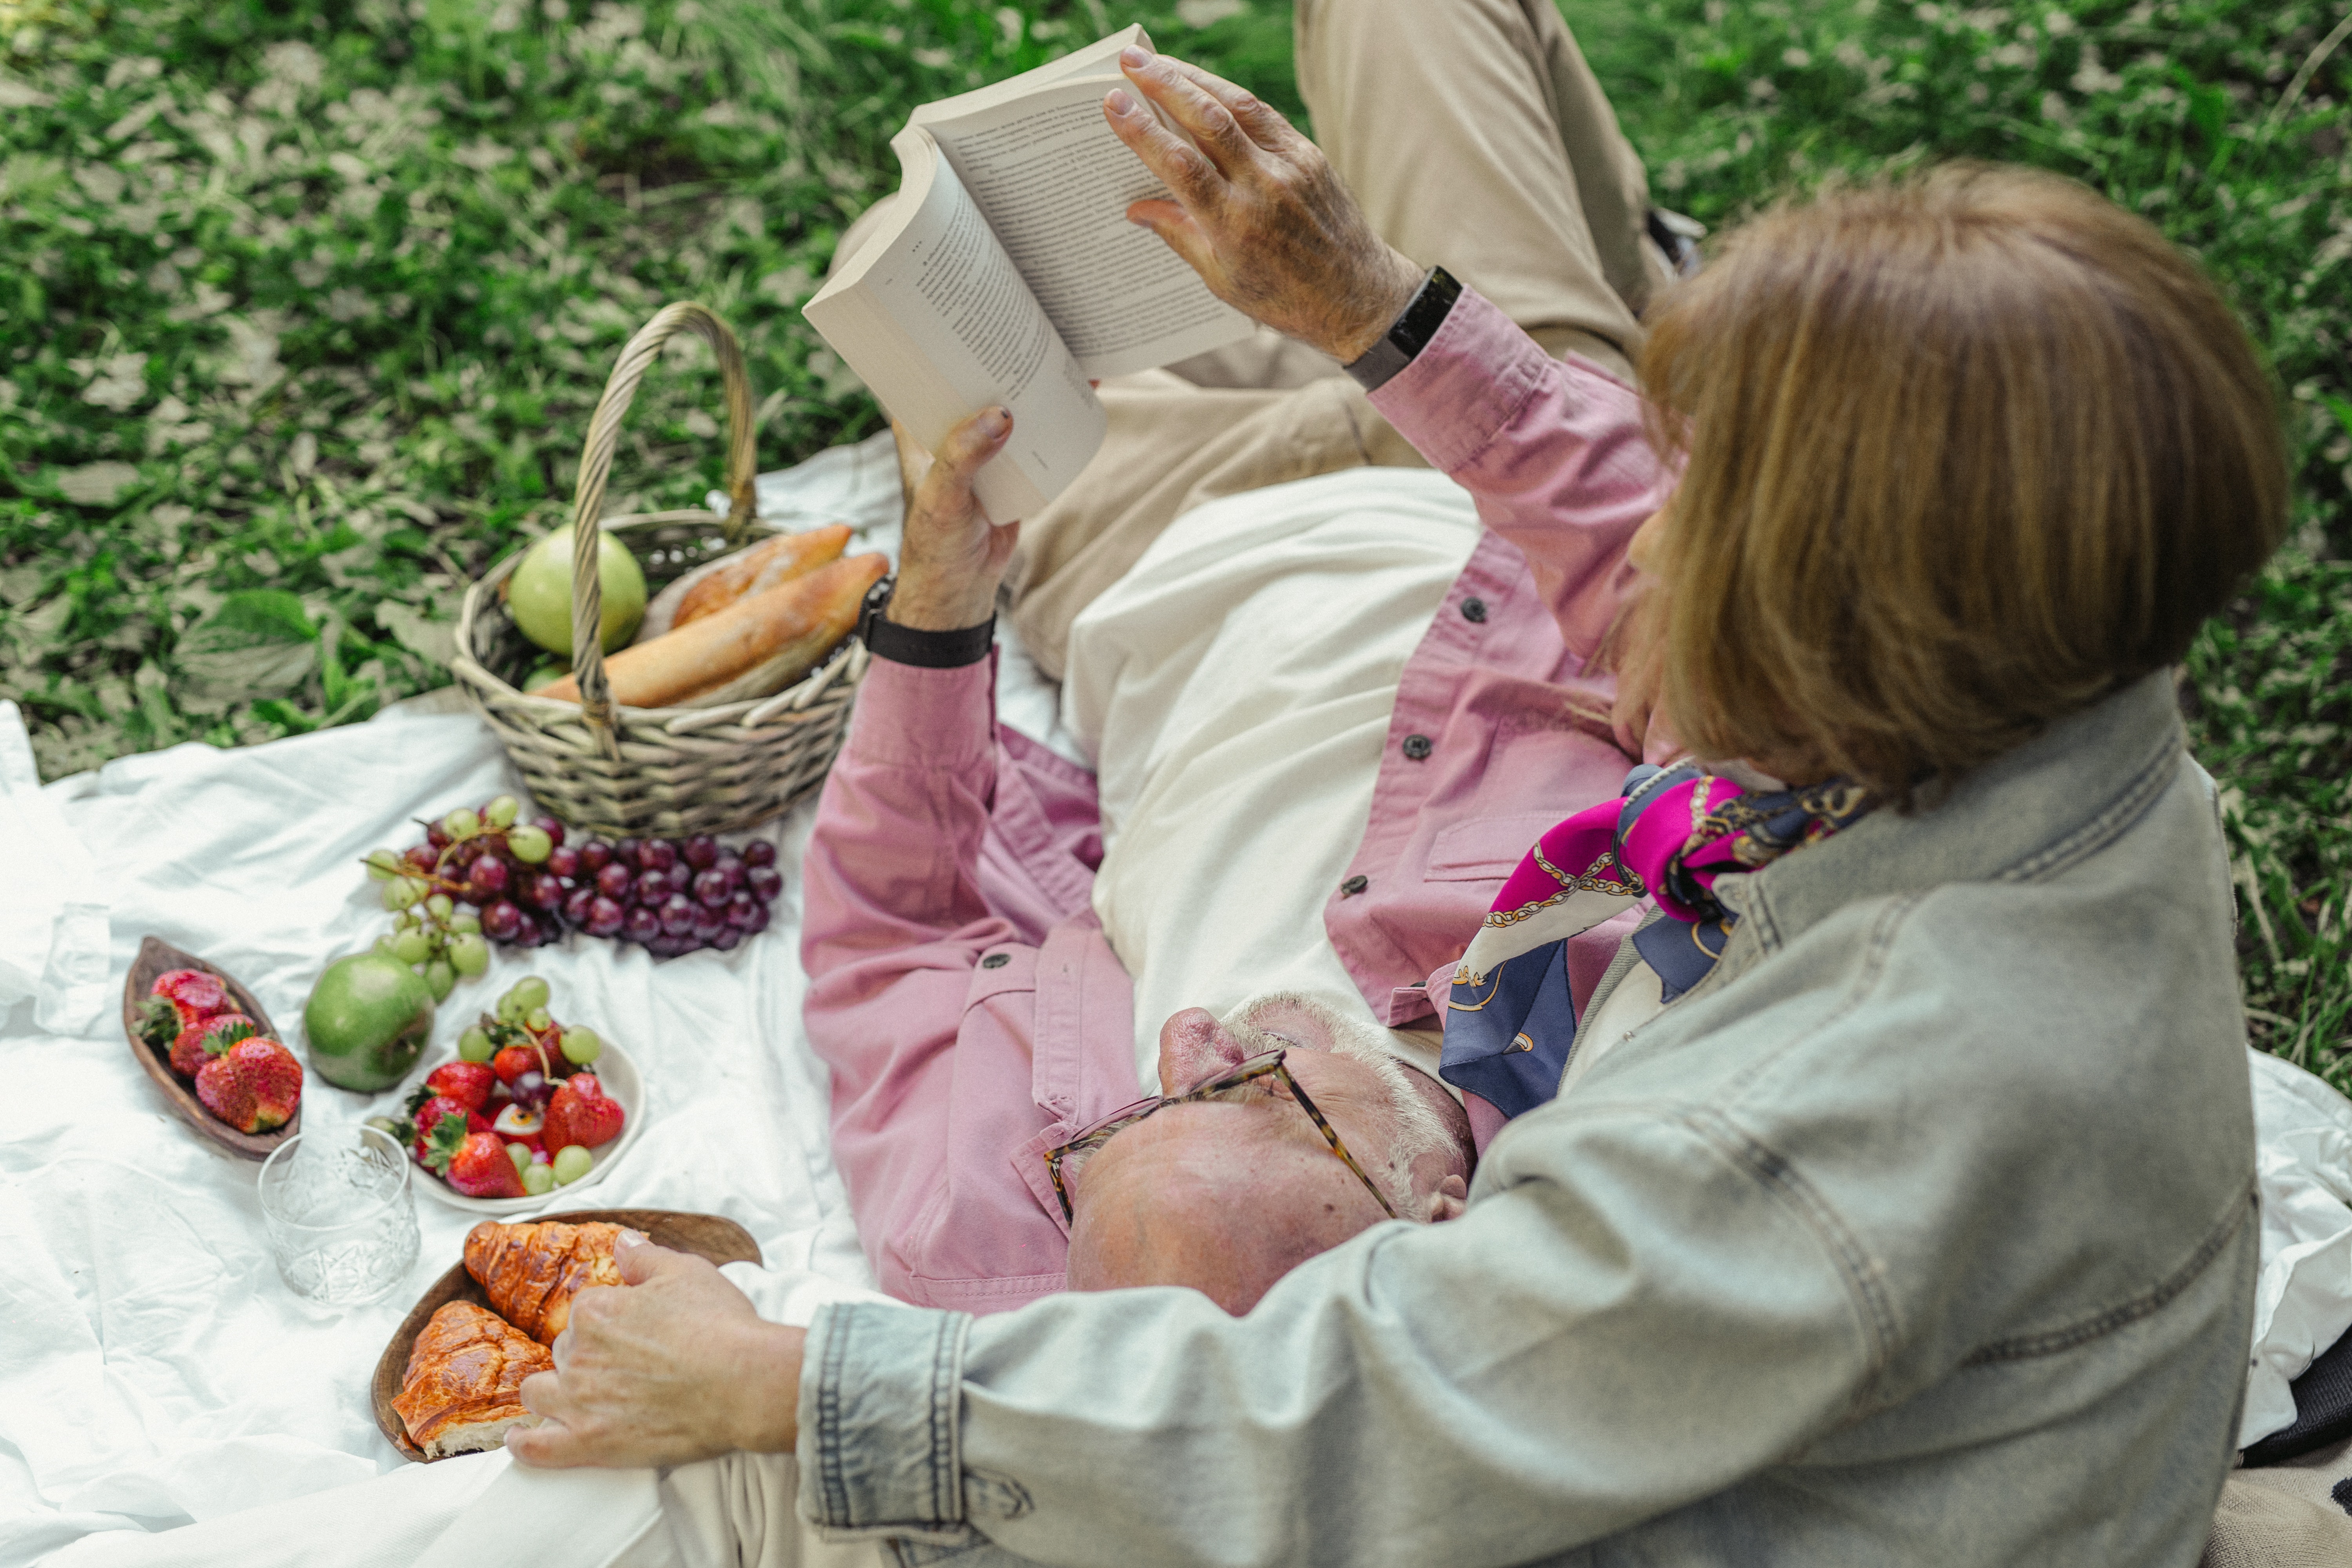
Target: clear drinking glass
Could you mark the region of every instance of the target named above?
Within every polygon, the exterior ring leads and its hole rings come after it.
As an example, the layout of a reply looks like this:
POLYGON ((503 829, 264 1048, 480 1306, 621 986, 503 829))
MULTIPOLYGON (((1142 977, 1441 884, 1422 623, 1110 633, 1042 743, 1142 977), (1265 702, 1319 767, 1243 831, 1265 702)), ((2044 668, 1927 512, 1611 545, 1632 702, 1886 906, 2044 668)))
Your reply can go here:
POLYGON ((265 1161, 258 1176, 259 1195, 276 1267, 295 1293, 331 1305, 371 1303, 387 1294, 406 1275, 419 1250, 419 1236, 409 1184, 409 1162, 397 1142, 373 1126, 355 1125, 310 1129, 288 1140, 265 1161))

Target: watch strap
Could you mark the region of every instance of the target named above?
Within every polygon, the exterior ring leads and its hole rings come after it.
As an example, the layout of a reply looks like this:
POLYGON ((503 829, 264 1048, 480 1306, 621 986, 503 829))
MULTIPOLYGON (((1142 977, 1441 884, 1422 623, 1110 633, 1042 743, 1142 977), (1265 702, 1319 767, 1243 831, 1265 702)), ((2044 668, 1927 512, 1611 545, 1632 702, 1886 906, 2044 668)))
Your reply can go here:
POLYGON ((1412 300, 1381 338, 1362 355, 1342 368, 1367 391, 1375 391, 1403 370, 1434 336, 1462 293, 1462 285, 1441 267, 1433 267, 1412 300))
POLYGON ((947 631, 930 631, 908 627, 887 619, 886 612, 895 591, 896 576, 886 576, 870 588, 860 612, 857 633, 873 655, 897 662, 925 668, 951 668, 977 663, 987 657, 993 645, 994 616, 977 626, 947 631))

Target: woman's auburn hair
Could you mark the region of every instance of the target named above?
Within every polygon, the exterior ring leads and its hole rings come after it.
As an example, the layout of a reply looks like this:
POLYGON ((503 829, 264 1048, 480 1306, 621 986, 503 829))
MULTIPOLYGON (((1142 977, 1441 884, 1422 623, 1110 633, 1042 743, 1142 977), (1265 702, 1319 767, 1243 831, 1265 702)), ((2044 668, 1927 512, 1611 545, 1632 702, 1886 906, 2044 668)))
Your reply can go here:
POLYGON ((1954 163, 1906 180, 1840 189, 1771 211, 1739 229, 1699 276, 1669 290, 1653 313, 1640 366, 1659 447, 1684 468, 1660 542, 1664 707, 1683 741, 1702 757, 1805 759, 1908 807, 1916 789, 1951 781, 2137 678, 2180 660, 2197 629, 2282 541, 2289 478, 2274 388, 2241 324, 2211 282, 2150 225, 2074 182, 2039 172, 1954 163))

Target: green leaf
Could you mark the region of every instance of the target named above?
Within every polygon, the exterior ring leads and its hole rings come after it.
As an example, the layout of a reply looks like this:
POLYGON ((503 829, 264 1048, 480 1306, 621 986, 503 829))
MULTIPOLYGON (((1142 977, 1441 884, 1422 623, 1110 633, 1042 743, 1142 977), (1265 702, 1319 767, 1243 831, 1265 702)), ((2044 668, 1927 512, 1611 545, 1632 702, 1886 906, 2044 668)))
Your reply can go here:
POLYGON ((468 1135, 469 1121, 467 1114, 461 1110, 445 1114, 436 1121, 427 1138, 425 1163, 438 1174, 446 1177, 457 1153, 460 1152, 468 1135))
POLYGON ((280 590, 245 590, 227 596, 209 619, 181 640, 183 647, 200 638, 232 641, 237 646, 308 642, 318 634, 298 595, 280 590))
POLYGON ((286 734, 296 735, 310 733, 320 727, 320 720, 315 715, 279 699, 266 699, 252 702, 250 710, 257 717, 283 730, 286 734))
POLYGON ((229 595, 211 616, 181 637, 174 651, 177 664, 199 694, 219 702, 248 701, 267 696, 284 696, 304 685, 314 667, 317 632, 297 595, 280 589, 251 589, 229 595))
POLYGON ((2189 87, 2188 99, 2190 117, 2209 143, 2218 148, 2227 141, 2226 125, 2231 101, 2228 92, 2221 87, 2208 84, 2193 84, 2189 87))
POLYGON ((2352 400, 2330 394, 2323 395, 2323 401, 2334 416, 2347 436, 2352 436, 2352 400))
POLYGON ((160 995, 151 995, 142 1002, 140 1026, 142 1037, 155 1050, 167 1053, 179 1032, 178 1011, 169 998, 160 995))
POLYGON ((457 651, 454 622, 430 620, 408 605, 386 599, 375 605, 373 614, 376 624, 400 645, 444 669, 454 662, 457 651))
POLYGON ((344 669, 340 655, 341 627, 331 621, 317 638, 318 655, 326 705, 331 713, 349 707, 355 694, 352 689, 357 684, 344 669))

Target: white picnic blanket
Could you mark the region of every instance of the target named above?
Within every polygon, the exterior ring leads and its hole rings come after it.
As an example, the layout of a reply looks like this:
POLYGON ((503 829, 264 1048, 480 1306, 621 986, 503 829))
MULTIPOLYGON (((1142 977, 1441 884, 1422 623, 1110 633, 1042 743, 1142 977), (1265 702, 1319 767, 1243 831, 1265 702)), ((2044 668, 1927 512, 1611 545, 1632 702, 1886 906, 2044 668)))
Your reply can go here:
MULTIPOLYGON (((411 1273, 379 1304, 318 1309, 291 1295, 273 1270, 256 1197, 257 1163, 222 1153, 180 1123, 131 1057, 120 1023, 121 986, 143 934, 204 955, 248 984, 299 1056, 300 1010, 320 969, 388 927, 359 858, 373 847, 414 843, 425 818, 516 787, 498 744, 478 719, 428 698, 359 725, 233 752, 184 744, 40 787, 16 707, 0 701, 0 1568, 16 1568, 93 1531, 163 1529, 342 1485, 405 1464, 373 1426, 367 1384, 387 1338, 425 1287, 455 1261, 474 1215, 416 1195, 423 1246, 411 1273)), ((590 1023, 630 1051, 649 1089, 643 1132, 624 1161, 593 1188, 549 1194, 546 1208, 644 1206, 719 1213, 744 1225, 771 1264, 870 1286, 828 1146, 826 1076, 802 1036, 798 866, 814 802, 765 827, 788 881, 770 930, 736 949, 656 963, 641 949, 578 937, 565 948, 505 953, 440 1006, 428 1061, 521 973, 544 976, 559 1016, 590 1023)), ((762 514, 798 525, 836 517, 864 525, 855 548, 895 549, 898 479, 886 435, 761 481, 762 514)), ((999 704, 1006 718, 1066 750, 1051 689, 1010 649, 999 704)), ((306 1127, 360 1121, 398 1100, 346 1093, 310 1077, 303 1098, 306 1127)))
MULTIPOLYGON (((96 1531, 165 1530, 342 1486, 403 1465, 370 1416, 368 1380, 385 1342, 415 1297, 455 1259, 473 1216, 418 1196, 423 1247, 408 1277, 378 1305, 314 1308, 288 1292, 271 1266, 255 1194, 256 1164, 218 1152, 179 1123, 131 1057, 119 1023, 119 988, 144 933, 206 955, 250 984, 280 1028, 295 1034, 310 982, 331 958, 365 946, 386 922, 357 860, 373 847, 412 842, 415 818, 480 802, 514 784, 486 727, 426 702, 362 725, 229 752, 187 744, 39 787, 16 710, 0 709, 0 1568, 17 1568, 96 1531)), ((547 1207, 660 1207, 722 1213, 745 1226, 771 1263, 855 1287, 871 1284, 828 1151, 825 1077, 801 1034, 797 867, 814 809, 806 805, 767 828, 788 879, 772 930, 735 950, 656 963, 641 950, 579 938, 565 949, 502 955, 442 1006, 432 1047, 445 1055, 469 1017, 524 972, 548 979, 559 1016, 591 1023, 631 1051, 650 1089, 641 1138, 611 1174, 585 1193, 549 1194, 547 1207)), ((2263 1058, 2255 1068, 2267 1222, 2246 1441, 2292 1418, 2284 1384, 2352 1321, 2352 1106, 2305 1073, 2263 1058)), ((861 543, 890 549, 896 484, 884 437, 762 480, 763 513, 814 521, 830 514, 874 523, 861 543)), ((1000 714, 1065 751, 1051 689, 1010 649, 1000 683, 1000 714)), ((359 1121, 394 1098, 354 1096, 314 1081, 305 1094, 306 1126, 359 1121)))
MULTIPOLYGON (((423 1247, 408 1278, 380 1304, 343 1310, 308 1307, 274 1273, 255 1196, 256 1163, 218 1152, 176 1121, 131 1056, 119 1022, 119 987, 143 933, 205 955, 246 981, 299 1053, 299 1016, 310 983, 328 960, 367 945, 387 922, 356 859, 375 845, 410 842, 410 823, 511 787, 502 753, 474 716, 400 717, 234 752, 191 745, 122 761, 47 795, 94 862, 110 927, 104 986, 79 988, 92 1005, 33 1020, 20 1003, 0 1041, 0 1562, 24 1561, 83 1531, 200 1519, 345 1483, 403 1462, 373 1426, 367 1381, 388 1336, 425 1286, 455 1259, 475 1215, 416 1196, 423 1247)), ((730 953, 704 952, 657 963, 641 949, 576 938, 570 948, 503 954, 440 1007, 432 1048, 445 1055, 466 1023, 524 972, 547 978, 560 1016, 589 1022, 629 1050, 646 1078, 649 1102, 637 1142, 607 1177, 581 1194, 550 1194, 546 1208, 642 1206, 720 1213, 744 1225, 771 1262, 809 1268, 850 1284, 870 1283, 827 1149, 825 1076, 801 1039, 796 900, 767 931, 730 953)), ((397 1100, 340 1091, 311 1076, 303 1096, 306 1127, 357 1121, 397 1100)), ((791 878, 812 815, 806 805, 767 830, 791 878)), ((58 853, 47 836, 7 847, 10 860, 58 853)))

